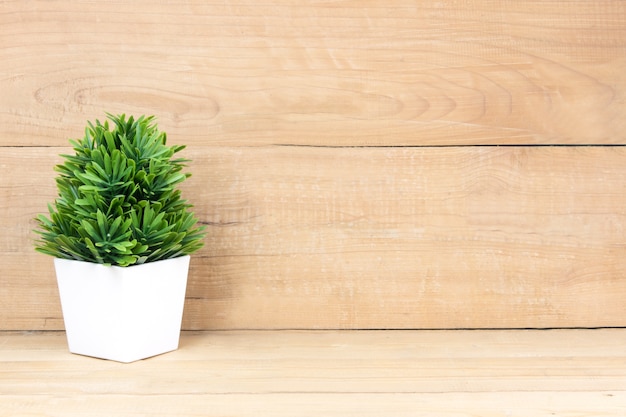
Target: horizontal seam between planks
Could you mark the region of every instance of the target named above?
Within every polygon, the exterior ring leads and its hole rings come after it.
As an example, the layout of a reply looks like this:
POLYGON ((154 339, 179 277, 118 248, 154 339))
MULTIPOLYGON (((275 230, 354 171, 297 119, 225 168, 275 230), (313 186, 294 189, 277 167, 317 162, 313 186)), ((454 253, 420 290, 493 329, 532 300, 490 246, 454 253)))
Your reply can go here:
POLYGON ((324 145, 302 144, 282 144, 278 143, 271 146, 284 147, 298 147, 321 148, 461 148, 484 147, 488 148, 507 147, 517 148, 528 147, 611 147, 626 147, 626 144, 457 144, 435 145, 324 145))

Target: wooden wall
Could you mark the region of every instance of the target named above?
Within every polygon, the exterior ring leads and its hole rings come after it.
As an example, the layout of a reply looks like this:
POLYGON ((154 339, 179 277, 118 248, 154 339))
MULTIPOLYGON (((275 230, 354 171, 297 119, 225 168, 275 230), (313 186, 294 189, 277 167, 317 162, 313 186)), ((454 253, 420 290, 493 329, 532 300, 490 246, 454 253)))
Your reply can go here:
POLYGON ((33 252, 33 217, 56 195, 52 167, 68 149, 68 138, 81 137, 87 120, 104 119, 104 112, 155 115, 172 143, 188 144, 185 156, 193 159, 184 192, 210 230, 205 248, 192 259, 184 322, 185 329, 284 328, 481 328, 626 326, 626 147, 626 10, 626 2, 607 0, 571 1, 292 1, 40 1, 0 1, 0 329, 55 330, 63 326, 51 258, 33 252))

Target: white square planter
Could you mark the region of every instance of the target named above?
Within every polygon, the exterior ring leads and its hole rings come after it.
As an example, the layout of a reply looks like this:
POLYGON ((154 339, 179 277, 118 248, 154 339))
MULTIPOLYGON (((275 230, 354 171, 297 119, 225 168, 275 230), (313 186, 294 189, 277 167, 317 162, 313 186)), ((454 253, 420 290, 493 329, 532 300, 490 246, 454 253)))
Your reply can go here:
POLYGON ((127 267, 107 266, 93 263, 61 259, 54 260, 69 349, 73 353, 122 362, 131 362, 178 349, 190 256, 176 258, 127 267))

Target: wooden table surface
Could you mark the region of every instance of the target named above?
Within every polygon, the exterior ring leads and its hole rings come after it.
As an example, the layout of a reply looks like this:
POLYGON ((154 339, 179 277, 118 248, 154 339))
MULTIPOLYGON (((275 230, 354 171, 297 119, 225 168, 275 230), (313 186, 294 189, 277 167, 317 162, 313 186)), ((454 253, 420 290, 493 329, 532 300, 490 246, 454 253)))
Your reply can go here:
POLYGON ((68 354, 64 332, 21 333, 0 332, 0 416, 303 416, 455 416, 626 416, 626 329, 600 329, 595 330, 557 330, 407 331, 236 331, 183 333, 178 351, 134 363, 125 364, 68 354))

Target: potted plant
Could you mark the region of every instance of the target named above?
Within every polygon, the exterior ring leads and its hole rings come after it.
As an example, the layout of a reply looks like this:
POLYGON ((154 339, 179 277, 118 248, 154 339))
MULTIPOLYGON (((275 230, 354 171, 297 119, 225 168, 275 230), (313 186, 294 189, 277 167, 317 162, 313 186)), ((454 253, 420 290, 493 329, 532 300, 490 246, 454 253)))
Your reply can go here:
POLYGON ((89 122, 82 140, 71 140, 75 155, 61 155, 65 162, 56 166, 58 197, 49 207, 49 217, 40 214, 36 219, 39 238, 35 244, 37 251, 55 257, 54 261, 69 349, 73 353, 125 362, 130 362, 178 349, 190 254, 200 248, 205 234, 177 186, 191 174, 181 172, 188 160, 174 157, 185 146, 167 146, 165 133, 158 130, 153 116, 137 118, 107 114, 109 120, 89 122))

